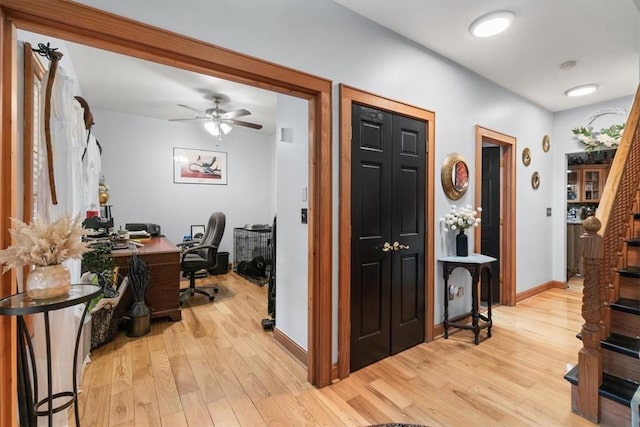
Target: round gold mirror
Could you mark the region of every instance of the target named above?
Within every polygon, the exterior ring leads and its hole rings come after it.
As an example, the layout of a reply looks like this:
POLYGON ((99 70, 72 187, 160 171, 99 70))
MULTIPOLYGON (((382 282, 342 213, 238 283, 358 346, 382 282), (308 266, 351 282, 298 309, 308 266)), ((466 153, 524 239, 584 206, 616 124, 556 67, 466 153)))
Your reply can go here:
POLYGON ((531 180, 531 184, 533 189, 538 189, 540 185, 540 175, 538 171, 535 171, 532 175, 531 180))
POLYGON ((522 161, 525 166, 529 166, 531 162, 531 152, 529 148, 528 147, 524 149, 522 153, 522 161))
POLYGON ((463 157, 457 153, 452 153, 447 156, 444 161, 441 172, 441 181, 444 192, 451 200, 459 200, 465 193, 469 184, 469 172, 468 167, 463 157))

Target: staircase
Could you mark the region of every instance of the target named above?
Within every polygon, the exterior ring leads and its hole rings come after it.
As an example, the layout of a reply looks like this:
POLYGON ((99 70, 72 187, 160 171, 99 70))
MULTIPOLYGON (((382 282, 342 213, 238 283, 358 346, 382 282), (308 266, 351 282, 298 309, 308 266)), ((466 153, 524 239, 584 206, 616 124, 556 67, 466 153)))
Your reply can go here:
POLYGON ((640 202, 640 92, 639 88, 625 127, 624 133, 612 165, 596 217, 589 217, 584 223, 585 232, 581 238, 585 266, 582 315, 585 320, 579 335, 583 342, 583 347, 578 354, 578 364, 564 376, 572 385, 572 411, 593 422, 608 426, 629 426, 634 419, 634 427, 640 427, 640 202))

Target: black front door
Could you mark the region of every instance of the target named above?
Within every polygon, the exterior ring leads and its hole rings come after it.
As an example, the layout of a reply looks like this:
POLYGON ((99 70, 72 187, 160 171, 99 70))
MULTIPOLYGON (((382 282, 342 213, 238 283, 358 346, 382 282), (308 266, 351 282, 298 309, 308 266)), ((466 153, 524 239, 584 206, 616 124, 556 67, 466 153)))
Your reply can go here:
POLYGON ((424 341, 424 303, 425 161, 426 151, 425 122, 360 105, 352 104, 352 189, 351 318, 351 371, 355 370, 424 341))
MULTIPOLYGON (((483 209, 481 219, 481 253, 499 260, 491 264, 492 288, 492 302, 500 302, 500 224, 501 198, 500 191, 501 187, 500 180, 500 146, 488 146, 482 148, 482 207, 483 209)), ((488 298, 486 283, 487 278, 484 274, 482 278, 481 295, 481 300, 485 302, 488 298)))

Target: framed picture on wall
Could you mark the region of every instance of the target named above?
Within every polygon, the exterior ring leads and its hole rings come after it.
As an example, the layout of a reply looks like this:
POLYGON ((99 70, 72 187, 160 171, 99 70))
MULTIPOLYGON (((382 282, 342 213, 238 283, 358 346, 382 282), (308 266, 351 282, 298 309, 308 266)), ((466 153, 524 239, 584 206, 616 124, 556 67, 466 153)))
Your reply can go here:
POLYGON ((205 226, 203 225, 191 225, 190 230, 191 228, 191 240, 200 239, 203 237, 205 230, 205 226))
POLYGON ((173 159, 174 173, 174 183, 208 184, 219 185, 227 185, 227 153, 223 152, 180 148, 174 147, 173 159))

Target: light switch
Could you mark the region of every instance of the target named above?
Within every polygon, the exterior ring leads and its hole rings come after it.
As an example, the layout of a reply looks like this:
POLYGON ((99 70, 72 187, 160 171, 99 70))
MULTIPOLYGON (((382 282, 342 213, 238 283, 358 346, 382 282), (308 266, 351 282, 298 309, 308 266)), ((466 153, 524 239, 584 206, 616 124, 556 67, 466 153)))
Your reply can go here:
POLYGON ((551 217, 552 213, 552 209, 553 208, 550 207, 546 208, 546 215, 547 217, 551 217))
POLYGON ((308 222, 308 213, 307 208, 302 208, 301 211, 301 223, 303 224, 307 224, 308 222))

